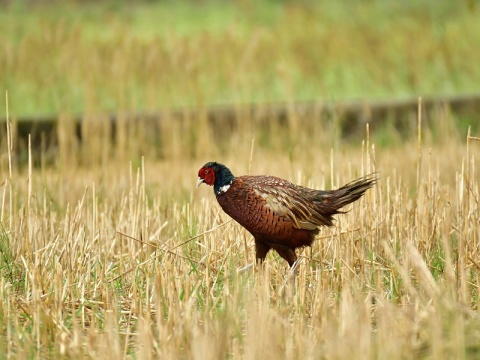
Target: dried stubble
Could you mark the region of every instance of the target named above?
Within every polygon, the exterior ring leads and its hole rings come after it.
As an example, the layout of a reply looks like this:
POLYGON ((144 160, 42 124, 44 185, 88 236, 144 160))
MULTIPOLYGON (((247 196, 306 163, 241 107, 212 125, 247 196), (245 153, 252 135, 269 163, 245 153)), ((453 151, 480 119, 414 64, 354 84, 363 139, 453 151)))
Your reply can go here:
MULTIPOLYGON (((2 206, 0 310, 1 348, 11 356, 114 358, 128 357, 205 358, 254 358, 272 356, 279 358, 385 358, 437 357, 475 358, 478 353, 479 236, 480 232, 478 170, 474 167, 480 148, 473 136, 466 142, 453 137, 427 142, 409 142, 377 151, 369 138, 362 144, 329 151, 338 140, 329 139, 314 127, 307 135, 299 119, 296 129, 278 130, 278 136, 292 146, 282 151, 279 138, 254 149, 253 163, 249 164, 252 143, 233 136, 208 150, 208 155, 220 156, 224 148, 237 149, 222 160, 241 172, 275 174, 312 187, 337 186, 359 175, 379 170, 380 182, 345 215, 337 216, 336 228, 323 229, 311 249, 300 250, 301 262, 294 280, 279 257, 270 254, 264 268, 240 273, 236 271, 254 260, 252 238, 219 209, 211 192, 194 191, 195 171, 202 162, 187 156, 183 158, 176 144, 169 149, 178 155, 158 162, 142 159, 129 164, 128 151, 116 152, 100 142, 101 133, 91 132, 81 150, 90 155, 90 165, 62 157, 53 168, 24 168, 13 166, 11 176, 4 161, 1 167, 3 183, 2 206)), ((260 136, 259 128, 243 123, 245 133, 260 136)), ((203 131, 207 125, 179 130, 203 131)))
POLYGON ((478 171, 479 143, 471 137, 467 143, 454 134, 455 122, 440 115, 424 129, 422 146, 409 140, 377 150, 368 139, 363 144, 342 145, 336 122, 310 121, 292 108, 285 126, 273 118, 260 123, 246 113, 225 136, 225 129, 211 129, 202 116, 164 121, 161 135, 152 134, 144 123, 119 122, 114 142, 107 126, 85 120, 83 145, 76 140, 68 113, 81 108, 92 114, 102 109, 116 109, 127 116, 130 109, 190 104, 202 106, 212 102, 288 99, 300 97, 393 93, 470 90, 478 84, 478 69, 470 59, 477 21, 463 12, 440 27, 420 21, 417 29, 401 19, 381 32, 372 25, 369 10, 352 26, 318 26, 314 18, 324 15, 292 7, 271 27, 254 27, 247 35, 232 28, 219 36, 211 31, 192 37, 170 32, 168 42, 161 36, 148 39, 128 34, 114 15, 112 38, 92 41, 81 24, 46 20, 32 33, 26 33, 18 44, 4 37, 6 88, 15 83, 14 111, 64 111, 59 127, 59 157, 52 167, 21 168, 15 136, 12 155, 6 141, 1 141, 0 178, 4 179, 1 195, 0 262, 0 350, 9 357, 162 358, 372 358, 477 358, 480 348, 478 311, 480 261, 478 245, 480 230, 478 171), (300 252, 301 263, 294 281, 281 260, 270 254, 264 269, 236 273, 254 258, 252 237, 220 211, 210 191, 193 191, 196 169, 207 158, 220 158, 239 173, 273 174, 317 188, 337 186, 369 171, 380 171, 380 182, 345 215, 339 216, 334 229, 323 229, 313 247, 300 252), (249 165, 251 138, 256 139, 253 163, 249 165), (350 62, 362 62, 361 73, 350 62), (410 47, 412 33, 417 41, 410 47), (432 66, 431 54, 438 55, 432 66))

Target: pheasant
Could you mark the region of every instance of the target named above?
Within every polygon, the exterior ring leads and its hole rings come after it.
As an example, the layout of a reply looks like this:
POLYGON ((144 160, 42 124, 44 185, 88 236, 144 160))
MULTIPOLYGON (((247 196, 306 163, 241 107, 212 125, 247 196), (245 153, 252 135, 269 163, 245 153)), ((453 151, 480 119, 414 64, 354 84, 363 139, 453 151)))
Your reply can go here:
POLYGON ((333 215, 345 212, 338 210, 357 200, 370 188, 376 183, 376 175, 372 174, 349 183, 336 190, 325 191, 312 189, 296 185, 286 180, 272 176, 245 176, 235 177, 225 165, 215 162, 208 162, 199 170, 198 175, 197 187, 203 183, 212 186, 218 202, 224 211, 252 234, 255 240, 256 258, 257 262, 263 262, 268 252, 273 249, 292 267, 297 260, 296 249, 311 245, 321 226, 333 226, 333 215))

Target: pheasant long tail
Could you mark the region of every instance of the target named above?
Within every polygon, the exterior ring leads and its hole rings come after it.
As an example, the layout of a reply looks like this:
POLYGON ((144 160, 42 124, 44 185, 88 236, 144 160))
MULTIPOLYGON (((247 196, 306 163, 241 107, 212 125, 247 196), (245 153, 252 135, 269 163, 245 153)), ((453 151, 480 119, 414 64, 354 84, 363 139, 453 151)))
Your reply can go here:
POLYGON ((376 174, 371 174, 361 178, 353 181, 336 190, 333 191, 333 197, 331 206, 338 210, 339 209, 357 200, 370 188, 375 185, 377 179, 376 174))

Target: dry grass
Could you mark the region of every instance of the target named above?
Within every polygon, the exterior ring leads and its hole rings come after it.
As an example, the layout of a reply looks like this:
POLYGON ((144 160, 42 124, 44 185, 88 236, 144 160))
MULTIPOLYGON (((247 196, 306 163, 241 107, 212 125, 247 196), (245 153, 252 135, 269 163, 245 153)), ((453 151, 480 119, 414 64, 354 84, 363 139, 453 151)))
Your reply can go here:
MULTIPOLYGON (((0 252, 0 349, 8 358, 265 358, 390 358, 477 358, 480 351, 480 325, 478 311, 480 252, 479 172, 475 165, 480 155, 480 143, 472 137, 467 140, 452 136, 450 119, 439 118, 446 130, 440 139, 432 140, 426 127, 419 142, 411 140, 396 147, 377 150, 368 138, 339 146, 322 124, 306 130, 298 118, 272 133, 266 145, 261 145, 262 133, 248 122, 236 134, 216 143, 210 129, 194 122, 169 131, 171 142, 163 144, 173 157, 156 162, 148 157, 130 160, 128 152, 102 142, 102 133, 90 132, 83 145, 72 145, 67 132, 55 167, 18 167, 3 140, 0 173, 2 178, 0 252), (301 251, 301 262, 294 281, 283 260, 270 253, 264 269, 237 273, 238 269, 253 261, 253 238, 220 210, 210 188, 194 189, 197 169, 207 160, 221 160, 239 174, 248 172, 275 174, 306 185, 322 188, 336 187, 364 173, 379 171, 381 177, 377 186, 343 216, 338 216, 337 227, 323 230, 312 248, 301 251), (180 156, 192 148, 182 146, 182 135, 187 130, 197 134, 197 157, 180 156), (256 140, 251 164, 252 138, 256 140), (290 144, 281 151, 283 140, 290 144)), ((148 144, 137 133, 126 142, 131 147, 142 146, 148 155, 148 144)))
MULTIPOLYGON (((419 17, 414 6, 402 8, 399 17, 394 4, 338 8, 333 1, 324 9, 293 6, 277 7, 270 22, 257 21, 255 2, 239 2, 247 15, 234 27, 223 10, 216 14, 223 23, 215 30, 195 23, 193 31, 172 27, 171 33, 151 32, 164 8, 135 7, 125 14, 109 9, 89 24, 90 14, 77 14, 76 6, 66 13, 37 12, 1 13, 2 83, 11 93, 12 114, 61 111, 58 129, 59 144, 53 162, 50 154, 29 154, 16 137, 15 125, 0 140, 0 353, 7 358, 244 358, 405 359, 478 358, 480 351, 479 291, 480 253, 479 169, 480 142, 445 113, 422 124, 419 139, 403 139, 393 128, 371 128, 363 139, 351 137, 348 144, 342 141, 337 120, 309 119, 292 107, 286 120, 264 118, 261 122, 242 114, 232 128, 210 128, 201 111, 193 118, 165 119, 161 134, 151 133, 146 122, 119 121, 114 143, 105 122, 86 119, 82 127, 83 143, 78 143, 68 114, 81 110, 91 113, 114 108, 119 113, 174 105, 271 100, 476 90, 478 86, 478 67, 474 65, 478 21, 473 13, 460 6, 421 3, 419 17), (274 174, 311 187, 334 188, 363 174, 378 170, 380 182, 345 215, 337 217, 336 228, 324 229, 311 249, 303 249, 297 275, 294 281, 283 260, 270 253, 264 270, 237 272, 254 260, 252 237, 220 211, 210 188, 194 189, 198 168, 210 159, 224 162, 236 173, 274 174), (375 139, 382 139, 382 148, 375 147, 375 139), (351 23, 351 12, 359 15, 351 23)), ((188 18, 204 19, 195 12, 188 18)))

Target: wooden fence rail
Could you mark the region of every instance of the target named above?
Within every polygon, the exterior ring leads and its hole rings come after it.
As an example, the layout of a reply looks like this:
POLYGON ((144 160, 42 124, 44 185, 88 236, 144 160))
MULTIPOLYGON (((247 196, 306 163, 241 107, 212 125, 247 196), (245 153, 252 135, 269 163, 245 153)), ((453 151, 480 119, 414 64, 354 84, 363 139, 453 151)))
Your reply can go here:
MULTIPOLYGON (((342 135, 347 136, 360 130, 363 131, 367 122, 374 125, 387 120, 392 121, 401 131, 403 127, 414 128, 416 123, 419 99, 415 97, 400 100, 396 100, 304 102, 214 106, 206 108, 185 108, 146 113, 123 113, 76 115, 69 118, 75 128, 75 132, 78 142, 82 142, 83 125, 86 120, 106 122, 111 129, 109 132, 113 138, 116 133, 116 125, 120 118, 125 121, 142 121, 146 124, 150 124, 149 131, 161 131, 160 124, 164 121, 173 121, 187 117, 194 118, 200 113, 212 124, 226 127, 247 117, 261 121, 273 121, 286 122, 290 116, 301 115, 302 118, 321 119, 337 119, 341 127, 342 135)), ((58 144, 58 136, 57 125, 62 115, 50 115, 48 116, 32 116, 20 117, 10 116, 10 120, 14 124, 17 144, 21 145, 27 143, 28 135, 31 135, 32 148, 49 148, 58 144)), ((465 95, 422 98, 422 115, 426 122, 433 118, 434 112, 447 111, 456 116, 465 116, 480 123, 480 94, 465 95)), ((3 138, 6 127, 2 125, 0 132, 3 138)), ((7 121, 3 117, 3 124, 7 121)))

